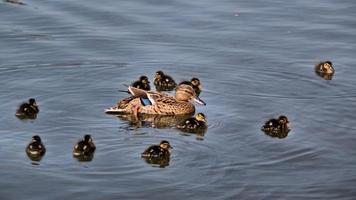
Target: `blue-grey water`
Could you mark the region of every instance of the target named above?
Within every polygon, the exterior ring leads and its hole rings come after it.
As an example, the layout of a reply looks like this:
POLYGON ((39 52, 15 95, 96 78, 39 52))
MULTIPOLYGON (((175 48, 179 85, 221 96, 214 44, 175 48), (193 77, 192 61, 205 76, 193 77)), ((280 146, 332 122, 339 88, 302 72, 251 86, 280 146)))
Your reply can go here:
POLYGON ((26 5, 0 2, 0 200, 97 199, 279 199, 297 200, 301 199, 352 200, 356 198, 356 77, 354 73, 356 60, 356 2, 352 0, 300 0, 296 1, 232 0, 109 0, 105 1, 93 0, 57 0, 45 1, 23 0, 26 5), (119 91, 142 75, 147 75, 152 82, 156 70, 162 70, 175 78, 177 82, 198 76, 204 87, 200 96, 208 105, 196 107, 207 116, 209 128, 203 137, 184 134, 172 126, 157 128, 131 122, 103 113, 105 109, 128 95, 119 91), (169 140, 173 147, 169 166, 162 168, 148 164, 139 155, 148 146, 164 139, 169 140), (259 130, 266 120, 282 114, 288 116, 291 130, 286 138, 272 138, 259 130), (72 157, 72 147, 85 133, 93 136, 97 148, 92 162, 79 162, 72 157), (36 120, 21 120, 15 117, 16 107, 30 97, 34 97, 41 108, 36 120), (34 134, 40 135, 48 151, 40 162, 31 161, 26 155, 25 148, 34 134), (324 80, 313 72, 313 65, 323 60, 332 60, 336 72, 331 80, 324 80))

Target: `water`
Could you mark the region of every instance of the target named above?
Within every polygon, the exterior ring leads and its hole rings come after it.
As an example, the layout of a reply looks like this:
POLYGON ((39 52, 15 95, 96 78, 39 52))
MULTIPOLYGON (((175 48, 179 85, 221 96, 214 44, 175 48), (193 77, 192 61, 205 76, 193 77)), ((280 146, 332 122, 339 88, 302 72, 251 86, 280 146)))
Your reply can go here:
POLYGON ((353 71, 356 60, 356 4, 353 0, 279 1, 190 1, 186 0, 174 1, 147 0, 127 1, 40 1, 24 0, 25 6, 0 2, 0 100, 1 104, 0 199, 109 199, 324 199, 355 199, 356 195, 356 124, 356 81, 353 71), (173 127, 153 128, 148 125, 134 124, 114 116, 104 114, 103 110, 127 95, 116 91, 145 74, 152 80, 156 70, 163 70, 180 82, 196 75, 203 83, 201 98, 207 103, 206 107, 197 106, 197 111, 205 113, 210 126, 203 138, 184 134, 173 127), (157 143, 163 139, 169 140, 174 147, 169 165, 164 168, 152 166, 140 158, 140 154, 148 145, 157 143), (281 114, 288 116, 291 130, 286 138, 280 139, 265 135, 259 130, 265 120, 281 114), (87 132, 93 136, 97 149, 92 162, 79 162, 72 158, 71 152, 74 144, 87 132), (35 97, 41 110, 36 120, 19 120, 14 115, 17 106, 30 97, 35 97), (48 151, 40 162, 34 162, 27 158, 24 149, 34 134, 40 134, 48 151), (313 65, 322 60, 332 60, 336 71, 332 80, 325 80, 313 73, 313 65))

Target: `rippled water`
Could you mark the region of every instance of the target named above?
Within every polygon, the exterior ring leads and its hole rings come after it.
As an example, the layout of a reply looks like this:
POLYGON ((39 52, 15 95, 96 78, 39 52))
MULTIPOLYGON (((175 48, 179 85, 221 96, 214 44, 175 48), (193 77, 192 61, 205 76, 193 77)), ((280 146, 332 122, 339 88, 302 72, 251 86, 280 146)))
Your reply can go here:
POLYGON ((288 2, 277 0, 267 2, 262 0, 248 1, 187 1, 140 0, 134 1, 40 1, 24 0, 25 5, 0 2, 0 100, 1 104, 0 199, 154 199, 324 199, 356 199, 356 163, 356 77, 353 73, 356 61, 356 3, 352 0, 325 0, 288 2), (154 128, 144 124, 134 124, 102 111, 127 95, 116 91, 144 74, 152 80, 156 70, 162 70, 173 76, 178 82, 195 76, 201 79, 204 89, 200 97, 208 103, 206 107, 197 106, 197 111, 205 113, 210 126, 204 137, 184 134, 173 127, 154 128), (156 143, 163 139, 169 140, 174 147, 169 166, 162 168, 149 165, 139 155, 148 145, 156 143), (291 130, 286 138, 280 139, 265 135, 259 130, 265 120, 281 114, 288 116, 291 130), (76 141, 87 133, 93 135, 97 148, 92 162, 79 162, 72 158, 71 151, 76 141), (41 110, 36 120, 19 120, 14 115, 17 106, 30 97, 36 98, 41 110), (39 163, 27 158, 24 149, 34 134, 40 134, 47 148, 47 153, 39 163), (336 71, 332 80, 325 80, 313 73, 313 65, 322 60, 332 60, 336 71))

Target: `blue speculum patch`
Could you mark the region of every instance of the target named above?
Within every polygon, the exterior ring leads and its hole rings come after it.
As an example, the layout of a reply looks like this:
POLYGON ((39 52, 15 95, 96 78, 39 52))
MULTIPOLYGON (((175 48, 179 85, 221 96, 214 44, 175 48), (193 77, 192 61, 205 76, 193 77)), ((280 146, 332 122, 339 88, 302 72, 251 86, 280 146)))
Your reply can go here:
POLYGON ((145 98, 141 97, 140 100, 142 104, 142 105, 147 106, 148 105, 152 105, 151 101, 147 98, 145 98))

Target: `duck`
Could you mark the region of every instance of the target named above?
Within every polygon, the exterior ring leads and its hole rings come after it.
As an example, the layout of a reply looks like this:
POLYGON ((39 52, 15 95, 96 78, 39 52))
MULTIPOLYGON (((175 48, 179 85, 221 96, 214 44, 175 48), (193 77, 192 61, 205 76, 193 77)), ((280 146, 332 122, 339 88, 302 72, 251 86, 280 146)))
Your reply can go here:
POLYGON ((205 116, 203 113, 199 113, 192 117, 187 119, 181 123, 175 126, 179 129, 186 130, 190 132, 194 132, 198 130, 202 130, 207 128, 207 121, 205 116))
POLYGON ((139 78, 140 79, 136 81, 131 84, 131 86, 137 88, 148 91, 151 89, 150 86, 150 84, 148 83, 150 83, 147 76, 142 76, 139 78))
POLYGON ((326 61, 322 62, 319 62, 319 63, 315 65, 315 71, 318 73, 329 74, 333 74, 334 72, 334 70, 333 65, 331 61, 326 61))
POLYGON ((265 122, 264 126, 262 126, 261 130, 265 132, 273 133, 288 132, 289 132, 288 124, 289 122, 287 117, 283 115, 282 115, 277 118, 279 119, 275 119, 273 118, 265 122))
POLYGON ((190 81, 183 81, 179 83, 179 85, 186 84, 186 85, 190 85, 194 90, 197 96, 199 96, 201 92, 202 88, 200 80, 197 78, 193 77, 190 81))
POLYGON ((141 155, 141 157, 146 158, 161 158, 170 157, 170 149, 174 149, 173 148, 167 140, 163 140, 157 145, 152 145, 145 149, 145 150, 141 155))
POLYGON ((92 135, 86 134, 83 139, 78 142, 74 147, 73 152, 73 156, 76 157, 87 156, 91 156, 94 152, 96 148, 96 147, 91 136, 92 135))
POLYGON ((129 114, 133 114, 136 116, 139 114, 146 114, 169 115, 183 115, 190 114, 195 112, 195 107, 193 103, 194 102, 201 105, 206 105, 206 103, 198 97, 196 95, 194 90, 191 86, 187 85, 181 85, 176 87, 175 96, 171 96, 167 94, 157 92, 147 91, 129 86, 128 90, 129 90, 132 96, 125 98, 120 101, 114 106, 105 110, 106 113, 111 114, 120 114, 124 113, 129 114))
POLYGON ((173 90, 176 86, 177 85, 173 78, 170 76, 165 74, 161 71, 157 71, 155 74, 154 85, 156 86, 156 90, 159 91, 169 91, 173 90))
POLYGON ((27 101, 29 102, 22 103, 18 108, 15 115, 19 117, 22 117, 35 118, 39 111, 39 109, 37 105, 36 100, 33 98, 31 98, 27 101))
POLYGON ((32 138, 31 142, 27 145, 26 150, 27 155, 30 157, 41 157, 45 154, 46 150, 46 149, 41 140, 40 136, 36 135, 35 134, 32 138))

